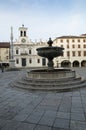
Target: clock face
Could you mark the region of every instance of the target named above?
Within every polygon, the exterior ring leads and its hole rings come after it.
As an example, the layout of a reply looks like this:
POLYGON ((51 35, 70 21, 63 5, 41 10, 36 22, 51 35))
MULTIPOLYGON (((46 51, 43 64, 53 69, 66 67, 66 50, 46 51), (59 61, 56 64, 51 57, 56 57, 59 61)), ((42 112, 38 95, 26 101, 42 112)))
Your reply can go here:
POLYGON ((21 40, 23 44, 24 42, 25 44, 26 40, 24 38, 21 40))

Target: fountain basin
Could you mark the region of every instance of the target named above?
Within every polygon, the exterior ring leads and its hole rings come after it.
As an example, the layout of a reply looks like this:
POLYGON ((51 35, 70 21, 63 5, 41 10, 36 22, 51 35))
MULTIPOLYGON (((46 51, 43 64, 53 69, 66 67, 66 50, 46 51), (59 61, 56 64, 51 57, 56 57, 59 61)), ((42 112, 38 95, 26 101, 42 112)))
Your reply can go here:
POLYGON ((43 79, 45 80, 46 78, 48 80, 55 79, 58 80, 56 79, 61 79, 65 78, 63 79, 68 78, 74 78, 76 76, 75 71, 73 71, 69 69, 58 69, 50 70, 50 71, 46 69, 42 69, 38 70, 32 70, 26 73, 29 73, 27 75, 29 79, 40 79, 38 80, 43 79))
POLYGON ((64 48, 58 47, 54 47, 51 46, 47 47, 37 48, 38 55, 49 59, 53 59, 54 57, 61 56, 63 53, 64 48))

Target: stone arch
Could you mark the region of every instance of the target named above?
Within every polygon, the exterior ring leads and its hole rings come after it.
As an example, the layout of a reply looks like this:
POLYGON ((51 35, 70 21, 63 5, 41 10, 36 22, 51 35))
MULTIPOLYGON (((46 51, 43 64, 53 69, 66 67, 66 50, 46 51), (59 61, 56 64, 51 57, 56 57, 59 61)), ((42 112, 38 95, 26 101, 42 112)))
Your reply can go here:
POLYGON ((61 62, 61 67, 71 67, 71 62, 67 60, 65 60, 61 62))
POLYGON ((86 60, 83 60, 81 63, 81 67, 86 67, 86 60))
POLYGON ((20 31, 20 37, 24 36, 23 35, 23 31, 20 31))
POLYGON ((24 31, 24 36, 26 36, 26 31, 24 31))
POLYGON ((78 62, 77 60, 73 62, 73 67, 79 67, 79 60, 78 62))
POLYGON ((16 47, 15 49, 15 53, 18 54, 19 54, 19 47, 16 47))

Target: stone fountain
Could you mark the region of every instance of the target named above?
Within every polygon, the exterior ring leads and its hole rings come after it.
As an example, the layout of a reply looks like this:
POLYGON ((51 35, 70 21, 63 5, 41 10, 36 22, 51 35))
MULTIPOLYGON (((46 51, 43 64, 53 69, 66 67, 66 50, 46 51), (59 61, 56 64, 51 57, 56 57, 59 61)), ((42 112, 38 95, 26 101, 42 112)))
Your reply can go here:
POLYGON ((47 42, 49 46, 47 47, 45 47, 37 48, 37 52, 39 56, 44 57, 48 59, 48 65, 47 69, 39 69, 29 70, 27 73, 26 77, 24 77, 17 81, 13 83, 12 82, 12 86, 14 86, 27 89, 32 90, 40 90, 51 91, 49 90, 54 91, 67 91, 86 86, 86 80, 81 77, 78 75, 76 75, 75 71, 70 69, 64 68, 59 68, 55 69, 54 66, 53 59, 56 57, 58 57, 62 55, 63 53, 64 48, 55 46, 57 47, 52 46, 53 42, 50 37, 48 42, 47 42))
POLYGON ((44 57, 48 59, 48 65, 47 69, 40 69, 32 70, 29 72, 28 73, 28 78, 35 79, 40 79, 38 80, 42 79, 42 80, 46 79, 46 80, 50 79, 54 80, 52 79, 59 79, 59 78, 61 79, 66 77, 66 78, 70 77, 74 77, 75 76, 75 72, 73 71, 72 70, 70 74, 70 69, 59 68, 55 69, 54 66, 53 60, 55 57, 62 56, 63 54, 63 52, 64 48, 55 46, 52 46, 53 42, 50 37, 48 43, 47 41, 48 46, 47 47, 43 47, 39 48, 36 49, 39 56, 44 57))
POLYGON ((48 68, 49 70, 53 70, 54 69, 54 65, 53 60, 54 58, 62 55, 63 54, 63 50, 65 50, 61 47, 54 47, 52 46, 53 42, 50 37, 48 42, 47 42, 49 46, 47 47, 38 48, 37 51, 39 56, 44 57, 48 59, 48 68))

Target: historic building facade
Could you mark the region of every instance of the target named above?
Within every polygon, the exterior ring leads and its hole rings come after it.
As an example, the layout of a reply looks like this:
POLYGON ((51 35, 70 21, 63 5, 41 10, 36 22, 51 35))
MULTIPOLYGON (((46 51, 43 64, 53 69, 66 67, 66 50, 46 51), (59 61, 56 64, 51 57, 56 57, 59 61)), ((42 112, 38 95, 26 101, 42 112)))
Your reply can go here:
POLYGON ((86 67, 86 34, 82 34, 84 35, 76 36, 67 36, 57 37, 54 41, 54 45, 56 46, 60 46, 64 48, 64 53, 62 57, 60 57, 56 58, 55 62, 57 63, 57 66, 68 67, 86 67))
POLYGON ((42 58, 39 56, 37 54, 36 48, 44 46, 46 46, 46 43, 42 42, 41 41, 37 43, 33 43, 29 38, 28 40, 27 32, 27 28, 22 25, 23 26, 19 28, 19 32, 20 34, 18 40, 15 40, 17 41, 13 43, 13 50, 15 62, 15 66, 18 67, 25 67, 23 68, 28 67, 39 67, 46 66, 47 64, 47 60, 44 58, 42 58))
POLYGON ((7 66, 9 65, 10 51, 10 42, 0 42, 0 67, 2 63, 3 65, 7 66))
MULTIPOLYGON (((64 48, 64 52, 63 56, 58 57, 54 59, 54 63, 55 67, 81 67, 86 66, 86 35, 84 34, 80 36, 67 36, 57 37, 57 38, 53 40, 53 46, 59 46, 64 48)), ((39 47, 49 46, 47 44, 47 42, 43 42, 41 41, 37 43, 32 42, 29 38, 28 39, 27 32, 28 28, 24 27, 24 25, 21 25, 23 26, 19 28, 19 32, 20 34, 18 40, 16 40, 13 44, 13 51, 15 62, 15 66, 18 67, 46 67, 47 65, 47 59, 41 57, 37 55, 37 53, 36 49, 39 47)))

